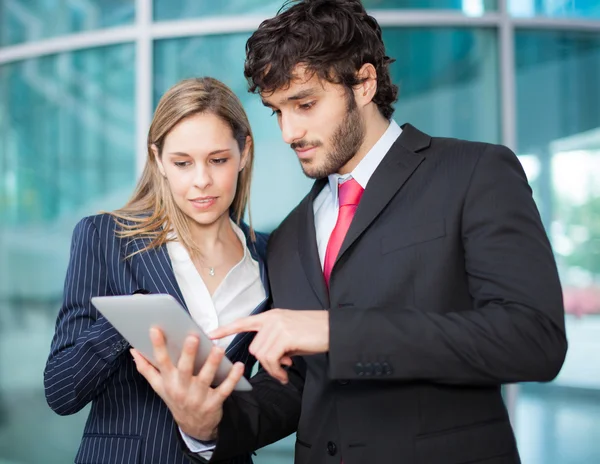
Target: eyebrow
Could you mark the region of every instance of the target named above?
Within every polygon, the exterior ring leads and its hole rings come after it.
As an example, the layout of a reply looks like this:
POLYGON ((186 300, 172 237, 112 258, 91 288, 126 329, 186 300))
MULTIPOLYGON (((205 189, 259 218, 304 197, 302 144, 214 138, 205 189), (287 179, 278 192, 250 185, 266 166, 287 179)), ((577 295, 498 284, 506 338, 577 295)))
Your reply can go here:
MULTIPOLYGON (((208 155, 214 155, 232 151, 228 148, 223 148, 225 149, 219 149, 211 151, 208 155)), ((191 156, 187 153, 183 152, 170 152, 169 155, 178 156, 191 156)))
MULTIPOLYGON (((315 94, 315 90, 311 88, 302 90, 295 94, 281 100, 280 99, 280 104, 286 103, 284 102, 301 100, 314 95, 315 94)), ((273 105, 263 99, 261 99, 264 106, 271 108, 273 105)))

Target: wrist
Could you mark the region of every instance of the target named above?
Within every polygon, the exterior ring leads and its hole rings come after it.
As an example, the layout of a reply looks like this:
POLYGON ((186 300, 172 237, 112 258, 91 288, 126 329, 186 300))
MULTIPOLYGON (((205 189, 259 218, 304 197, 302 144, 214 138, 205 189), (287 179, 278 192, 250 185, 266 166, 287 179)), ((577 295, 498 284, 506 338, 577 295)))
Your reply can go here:
POLYGON ((218 428, 216 427, 210 431, 202 430, 192 427, 187 427, 180 423, 180 428, 183 433, 192 438, 200 442, 209 442, 216 441, 218 433, 218 428))

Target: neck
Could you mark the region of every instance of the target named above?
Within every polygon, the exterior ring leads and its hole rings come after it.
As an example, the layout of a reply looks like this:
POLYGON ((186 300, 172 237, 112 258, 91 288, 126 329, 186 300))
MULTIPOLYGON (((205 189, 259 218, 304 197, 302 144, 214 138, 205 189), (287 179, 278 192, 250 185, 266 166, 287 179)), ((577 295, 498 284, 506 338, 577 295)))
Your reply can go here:
POLYGON ((365 111, 364 117, 365 125, 365 135, 364 140, 356 154, 352 157, 350 161, 339 170, 338 174, 344 175, 353 171, 367 154, 383 135, 389 126, 390 122, 382 116, 375 104, 371 104, 365 111))
POLYGON ((237 240, 236 232, 232 228, 228 212, 225 212, 218 220, 211 224, 203 225, 193 222, 191 228, 192 237, 196 246, 200 249, 203 255, 209 255, 219 246, 233 239, 237 240))

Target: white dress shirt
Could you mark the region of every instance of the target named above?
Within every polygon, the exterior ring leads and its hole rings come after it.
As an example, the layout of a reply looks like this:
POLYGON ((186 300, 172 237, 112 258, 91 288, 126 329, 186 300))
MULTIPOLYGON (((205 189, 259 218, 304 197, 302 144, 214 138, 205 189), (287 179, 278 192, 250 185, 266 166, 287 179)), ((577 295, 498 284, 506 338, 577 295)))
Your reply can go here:
POLYGON ((316 197, 313 203, 317 245, 322 269, 323 268, 328 241, 336 223, 339 211, 338 184, 344 182, 350 178, 354 178, 361 187, 365 189, 372 175, 401 133, 403 129, 392 119, 387 129, 381 137, 360 162, 351 173, 345 175, 333 174, 328 177, 329 182, 316 197))
MULTIPOLYGON (((172 263, 174 274, 191 317, 204 331, 208 332, 242 317, 248 316, 266 297, 260 274, 259 263, 253 259, 246 245, 246 239, 242 231, 232 220, 232 226, 242 244, 244 251, 244 257, 231 269, 211 296, 202 278, 198 272, 188 252, 179 241, 167 242, 167 249, 172 263)), ((204 444, 182 433, 182 437, 191 451, 198 453, 206 459, 210 459, 215 444, 204 444)), ((236 336, 232 335, 217 341, 218 345, 225 349, 236 336)))
MULTIPOLYGON (((352 172, 346 175, 333 174, 328 177, 329 182, 317 196, 313 204, 317 244, 322 269, 323 268, 327 245, 331 234, 335 226, 339 212, 338 185, 352 177, 365 189, 371 177, 387 153, 400 135, 403 129, 392 119, 389 126, 381 137, 365 156, 352 172)), ((182 434, 188 448, 193 452, 198 453, 208 461, 212 455, 215 445, 204 444, 186 435, 182 434)))

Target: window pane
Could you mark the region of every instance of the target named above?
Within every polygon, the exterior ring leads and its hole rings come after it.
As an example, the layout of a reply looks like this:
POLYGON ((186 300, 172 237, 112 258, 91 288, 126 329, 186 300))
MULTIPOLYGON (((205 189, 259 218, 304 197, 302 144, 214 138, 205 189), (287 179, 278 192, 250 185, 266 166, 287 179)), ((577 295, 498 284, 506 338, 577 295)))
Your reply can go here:
POLYGON ((497 0, 362 0, 365 7, 369 9, 429 9, 452 10, 461 10, 463 13, 474 16, 480 15, 485 12, 492 11, 497 9, 497 0))
POLYGON ((244 14, 262 14, 266 16, 274 16, 283 4, 283 0, 229 0, 225 1, 189 0, 154 0, 154 19, 158 21, 164 20, 185 19, 198 18, 211 16, 239 15, 244 14))
MULTIPOLYGON (((156 20, 167 20, 196 18, 208 16, 231 15, 237 15, 249 13, 258 14, 263 14, 267 16, 274 16, 284 3, 284 0, 230 0, 219 2, 215 2, 192 0, 154 0, 154 16, 156 20)), ((497 10, 497 0, 362 0, 365 7, 370 10, 379 9, 427 9, 458 10, 470 16, 478 16, 489 11, 497 10)))
POLYGON ((62 295, 73 225, 83 216, 119 206, 125 202, 135 183, 134 64, 134 45, 120 45, 28 60, 0 67, 0 433, 0 462, 23 463, 35 462, 54 463, 72 462, 82 434, 87 411, 68 418, 56 416, 46 405, 41 379, 62 295))
POLYGON ((508 0, 508 10, 513 16, 520 17, 546 16, 553 17, 559 17, 600 18, 600 3, 596 0, 508 0))
POLYGON ((517 412, 518 423, 516 429, 525 452, 523 462, 566 463, 581 464, 600 461, 599 429, 597 419, 600 395, 600 100, 600 37, 596 34, 578 32, 522 31, 516 35, 518 129, 518 150, 529 177, 545 224, 551 238, 562 281, 567 315, 567 333, 569 348, 565 364, 557 379, 549 386, 524 385, 517 412), (544 409, 544 414, 531 412, 544 409))
POLYGON ((494 30, 480 29, 438 28, 434 29, 398 29, 384 29, 383 35, 388 56, 395 58, 396 62, 391 65, 392 77, 399 87, 399 99, 396 105, 395 120, 400 123, 409 122, 430 135, 452 137, 496 143, 500 141, 498 64, 496 35, 494 30))
POLYGON ((0 2, 0 47, 19 43, 35 41, 47 38, 78 32, 88 31, 132 23, 134 19, 135 0, 92 0, 84 2, 77 2, 65 0, 12 0, 0 2))

